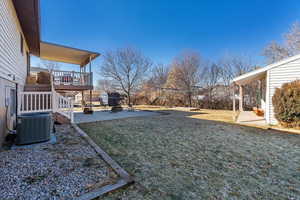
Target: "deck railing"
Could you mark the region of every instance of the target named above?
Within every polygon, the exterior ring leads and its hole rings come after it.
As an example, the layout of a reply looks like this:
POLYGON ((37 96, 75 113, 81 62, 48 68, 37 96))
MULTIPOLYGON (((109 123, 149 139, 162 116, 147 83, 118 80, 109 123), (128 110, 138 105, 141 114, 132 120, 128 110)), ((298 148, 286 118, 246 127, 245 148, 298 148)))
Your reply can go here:
POLYGON ((45 112, 53 112, 53 113, 57 112, 63 115, 69 119, 73 123, 74 119, 73 114, 73 103, 72 99, 63 96, 54 91, 50 92, 21 92, 20 95, 21 106, 19 108, 19 113, 22 114, 26 113, 45 112))
POLYGON ((22 115, 22 113, 41 112, 48 112, 52 111, 53 104, 52 103, 52 92, 21 92, 20 95, 21 106, 19 107, 19 111, 22 115))
POLYGON ((92 79, 93 75, 91 71, 91 73, 81 72, 69 71, 53 70, 52 73, 53 81, 54 85, 65 85, 84 86, 91 86, 92 84, 92 79))
POLYGON ((65 97, 61 95, 56 92, 53 92, 53 112, 57 112, 63 115, 69 119, 72 123, 74 120, 73 108, 74 108, 73 104, 73 100, 70 98, 65 97))

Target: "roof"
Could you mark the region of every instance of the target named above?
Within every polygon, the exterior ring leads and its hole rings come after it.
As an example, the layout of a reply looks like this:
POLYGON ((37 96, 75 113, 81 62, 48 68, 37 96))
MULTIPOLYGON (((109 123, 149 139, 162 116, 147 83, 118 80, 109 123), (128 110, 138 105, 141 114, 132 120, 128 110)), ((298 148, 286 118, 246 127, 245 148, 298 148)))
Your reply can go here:
POLYGON ((98 57, 100 54, 98 53, 80 49, 69 47, 62 45, 55 44, 47 42, 42 42, 41 40, 40 45, 40 58, 53 61, 81 65, 79 66, 84 66, 94 59, 98 57))
POLYGON ((256 80, 264 76, 265 76, 266 72, 272 69, 290 62, 292 62, 296 60, 300 59, 300 54, 293 56, 279 61, 272 64, 266 66, 262 68, 249 72, 237 77, 232 80, 232 83, 243 84, 245 84, 251 81, 256 80))
POLYGON ((31 54, 38 56, 39 56, 40 50, 40 7, 39 0, 26 0, 26 4, 23 0, 13 0, 13 2, 21 27, 31 54))

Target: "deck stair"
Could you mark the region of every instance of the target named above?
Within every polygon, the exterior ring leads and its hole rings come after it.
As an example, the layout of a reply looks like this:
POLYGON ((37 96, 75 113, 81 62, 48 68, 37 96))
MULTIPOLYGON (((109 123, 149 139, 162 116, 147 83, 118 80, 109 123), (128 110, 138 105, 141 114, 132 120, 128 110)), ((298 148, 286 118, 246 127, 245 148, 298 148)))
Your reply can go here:
POLYGON ((26 113, 43 112, 53 112, 54 116, 60 123, 64 123, 73 122, 73 103, 72 99, 63 96, 57 92, 55 90, 53 86, 53 81, 49 84, 37 84, 29 86, 25 86, 25 88, 24 92, 20 92, 19 101, 19 108, 18 113, 22 114, 26 113), (50 86, 50 91, 48 90, 50 86))

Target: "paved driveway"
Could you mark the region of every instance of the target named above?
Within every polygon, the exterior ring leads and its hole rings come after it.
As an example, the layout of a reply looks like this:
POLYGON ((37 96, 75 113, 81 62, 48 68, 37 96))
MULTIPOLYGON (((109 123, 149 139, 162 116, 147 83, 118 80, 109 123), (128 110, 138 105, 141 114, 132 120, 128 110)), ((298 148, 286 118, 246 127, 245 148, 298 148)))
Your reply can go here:
POLYGON ((110 120, 119 119, 132 117, 136 117, 149 116, 157 115, 160 114, 156 112, 144 111, 138 111, 140 110, 134 111, 123 111, 115 113, 110 112, 110 111, 105 110, 103 111, 94 111, 94 113, 92 114, 83 114, 82 112, 74 113, 74 119, 75 123, 82 123, 100 121, 110 120))

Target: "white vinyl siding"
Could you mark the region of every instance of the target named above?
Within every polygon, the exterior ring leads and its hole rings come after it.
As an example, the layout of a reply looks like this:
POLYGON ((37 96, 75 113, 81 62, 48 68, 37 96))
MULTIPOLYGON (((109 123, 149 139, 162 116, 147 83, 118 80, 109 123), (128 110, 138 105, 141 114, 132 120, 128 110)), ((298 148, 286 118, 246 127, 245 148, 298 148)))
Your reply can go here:
POLYGON ((18 20, 17 15, 12 3, 12 0, 0 0, 0 75, 3 77, 7 77, 9 73, 16 77, 16 81, 22 85, 24 85, 27 73, 27 60, 26 55, 27 47, 25 39, 24 42, 23 56, 21 50, 21 36, 22 32, 18 20))
POLYGON ((268 115, 270 124, 274 125, 277 124, 277 120, 275 119, 274 112, 274 108, 272 102, 272 98, 275 92, 276 88, 280 88, 284 83, 291 82, 295 80, 300 80, 300 59, 287 63, 274 68, 270 69, 268 75, 269 73, 269 85, 269 110, 268 115))

